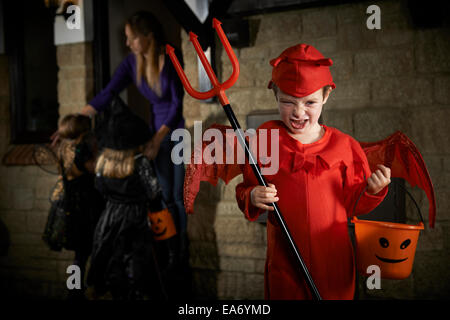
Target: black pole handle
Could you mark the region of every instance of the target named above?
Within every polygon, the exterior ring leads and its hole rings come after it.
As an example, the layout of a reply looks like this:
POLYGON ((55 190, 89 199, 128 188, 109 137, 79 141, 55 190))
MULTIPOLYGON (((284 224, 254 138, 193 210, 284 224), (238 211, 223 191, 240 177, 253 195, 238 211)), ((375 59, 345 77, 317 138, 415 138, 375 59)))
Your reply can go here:
MULTIPOLYGON (((305 279, 311 293, 316 300, 322 300, 322 299, 316 286, 302 257, 291 235, 280 210, 276 203, 270 203, 274 208, 275 216, 291 248, 294 255, 299 263, 305 279)), ((238 121, 229 103, 223 107, 225 112, 236 134, 238 140, 243 148, 244 148, 245 154, 260 185, 267 187, 267 183, 257 163, 252 154, 238 121)))

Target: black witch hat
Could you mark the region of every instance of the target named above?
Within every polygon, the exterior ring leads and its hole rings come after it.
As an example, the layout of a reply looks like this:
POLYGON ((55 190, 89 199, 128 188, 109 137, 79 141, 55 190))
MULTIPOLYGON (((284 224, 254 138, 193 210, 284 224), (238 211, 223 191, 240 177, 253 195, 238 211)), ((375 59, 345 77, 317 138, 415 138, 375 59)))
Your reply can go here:
POLYGON ((97 116, 96 119, 95 131, 100 149, 101 148, 108 148, 116 150, 123 150, 132 149, 146 143, 151 137, 149 127, 145 121, 131 111, 131 110, 120 97, 119 95, 115 94, 110 106, 102 113, 97 116))

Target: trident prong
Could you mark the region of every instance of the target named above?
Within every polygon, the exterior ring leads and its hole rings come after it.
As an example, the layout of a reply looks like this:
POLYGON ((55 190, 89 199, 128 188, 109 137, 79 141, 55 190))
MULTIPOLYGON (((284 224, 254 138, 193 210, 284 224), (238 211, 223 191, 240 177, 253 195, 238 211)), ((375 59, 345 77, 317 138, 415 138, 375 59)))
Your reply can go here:
POLYGON ((213 27, 216 31, 231 61, 233 68, 233 72, 229 79, 222 83, 219 82, 199 43, 197 38, 199 37, 192 32, 189 33, 190 39, 211 82, 213 87, 212 89, 206 92, 200 92, 194 89, 193 89, 182 68, 174 52, 174 48, 169 45, 166 45, 166 52, 169 56, 187 92, 194 98, 203 100, 218 96, 221 105, 224 106, 229 104, 228 98, 226 97, 225 90, 229 89, 237 80, 239 76, 239 64, 237 59, 226 36, 221 27, 221 22, 214 18, 213 19, 213 27))

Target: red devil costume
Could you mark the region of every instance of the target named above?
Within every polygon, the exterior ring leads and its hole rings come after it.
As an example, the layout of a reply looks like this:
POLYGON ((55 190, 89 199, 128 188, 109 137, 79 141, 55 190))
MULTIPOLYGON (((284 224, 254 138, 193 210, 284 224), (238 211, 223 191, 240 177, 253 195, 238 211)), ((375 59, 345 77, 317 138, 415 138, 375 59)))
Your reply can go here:
MULTIPOLYGON (((321 295, 325 299, 352 299, 354 294, 355 274, 353 251, 348 233, 347 220, 353 213, 362 214, 370 212, 383 200, 387 192, 387 187, 375 196, 365 192, 366 180, 371 174, 367 159, 359 143, 336 129, 324 126, 325 133, 318 141, 308 144, 303 144, 289 135, 287 127, 280 121, 271 121, 262 125, 260 129, 279 129, 279 150, 280 168, 276 175, 266 177, 267 181, 277 187, 278 204, 288 226, 321 295), (356 208, 355 203, 362 193, 356 208)), ((332 62, 311 46, 302 44, 287 49, 277 58, 270 62, 273 67, 272 80, 269 87, 274 83, 285 93, 298 97, 304 97, 327 85, 335 87, 329 69, 332 62)), ((276 220, 270 213, 267 225, 267 257, 265 269, 265 296, 269 299, 309 299, 311 294, 298 271, 276 220)), ((244 170, 244 182, 237 186, 236 195, 239 206, 249 220, 254 220, 263 211, 251 205, 250 192, 258 184, 248 166, 244 170)))
MULTIPOLYGON (((403 177, 413 185, 425 187, 430 200, 430 226, 434 224, 435 206, 431 181, 418 151, 408 139, 395 134, 392 138, 375 143, 367 143, 365 151, 356 140, 334 128, 323 126, 325 133, 318 141, 308 144, 303 144, 288 134, 288 130, 282 121, 268 121, 258 129, 279 130, 279 141, 275 142, 279 149, 279 171, 274 175, 265 175, 267 182, 275 185, 279 199, 278 204, 295 242, 323 299, 353 299, 355 280, 354 256, 347 227, 349 217, 370 212, 383 200, 387 192, 387 187, 374 196, 365 191, 371 171, 365 152, 372 154, 369 158, 393 168, 392 177, 403 177)), ((296 97, 304 97, 327 85, 335 87, 328 67, 332 64, 331 59, 326 59, 313 47, 302 44, 287 49, 277 58, 270 62, 273 67, 272 80, 269 84, 269 89, 274 82, 283 92, 296 97)), ((311 295, 278 224, 270 212, 267 224, 267 256, 265 268, 265 298, 270 299, 310 299, 311 295)), ((245 180, 236 187, 236 201, 248 220, 255 220, 264 211, 251 205, 250 192, 258 183, 249 165, 192 164, 187 167, 185 183, 185 205, 188 213, 192 212, 194 200, 199 188, 200 181, 208 181, 215 185, 220 176, 226 183, 242 171, 245 180)), ((225 135, 225 126, 214 125, 225 135)))

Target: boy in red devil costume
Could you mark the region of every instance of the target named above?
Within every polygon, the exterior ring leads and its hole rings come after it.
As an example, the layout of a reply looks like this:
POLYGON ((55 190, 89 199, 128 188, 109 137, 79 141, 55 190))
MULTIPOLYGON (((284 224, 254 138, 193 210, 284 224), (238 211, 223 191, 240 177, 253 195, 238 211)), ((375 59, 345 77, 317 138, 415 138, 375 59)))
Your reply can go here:
MULTIPOLYGON (((390 169, 382 165, 372 174, 365 154, 357 141, 336 129, 319 124, 322 107, 335 87, 329 69, 332 62, 310 45, 300 44, 284 50, 280 56, 270 62, 273 67, 272 78, 268 87, 274 90, 282 121, 268 121, 258 129, 279 130, 279 171, 274 175, 264 175, 270 187, 259 186, 250 166, 243 167, 244 181, 236 187, 236 197, 240 208, 248 219, 253 221, 265 210, 273 210, 269 203, 277 202, 294 239, 323 299, 353 299, 355 285, 355 273, 353 252, 347 229, 347 219, 351 216, 370 212, 384 199, 390 179, 390 169)), ((269 213, 267 225, 267 256, 265 268, 265 299, 310 299, 311 295, 274 216, 269 213)))

